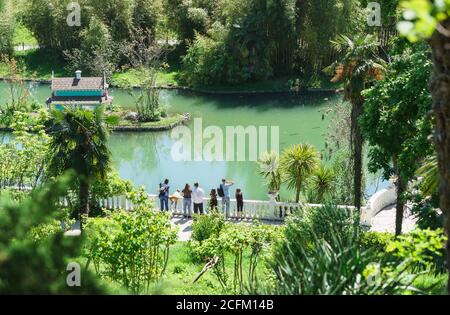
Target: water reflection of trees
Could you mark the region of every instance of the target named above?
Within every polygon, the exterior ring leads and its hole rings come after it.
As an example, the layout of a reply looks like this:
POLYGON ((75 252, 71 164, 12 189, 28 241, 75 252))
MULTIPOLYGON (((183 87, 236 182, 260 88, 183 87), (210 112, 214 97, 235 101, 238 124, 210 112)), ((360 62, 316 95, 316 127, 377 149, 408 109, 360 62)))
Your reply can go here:
POLYGON ((138 169, 149 169, 157 166, 161 157, 159 153, 160 151, 164 150, 165 141, 161 141, 161 136, 165 137, 160 133, 114 133, 109 140, 109 146, 112 153, 114 163, 129 162, 133 162, 133 166, 138 169))

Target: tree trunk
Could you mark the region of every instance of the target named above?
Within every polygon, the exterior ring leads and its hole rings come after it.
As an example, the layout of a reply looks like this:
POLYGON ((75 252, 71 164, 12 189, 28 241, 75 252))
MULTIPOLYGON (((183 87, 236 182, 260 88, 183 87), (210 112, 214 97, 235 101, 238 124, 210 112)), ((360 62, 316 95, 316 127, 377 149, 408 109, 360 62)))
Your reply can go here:
POLYGON ((80 211, 78 214, 78 220, 80 220, 80 229, 82 226, 82 215, 89 215, 89 184, 85 179, 81 179, 83 180, 80 180, 79 191, 80 211))
MULTIPOLYGON (((434 67, 431 85, 431 89, 433 100, 433 106, 436 124, 434 137, 438 158, 440 182, 439 186, 440 204, 441 209, 445 217, 445 229, 446 233, 450 238, 450 224, 449 220, 450 210, 450 38, 436 31, 430 40, 434 67)), ((450 275, 450 239, 446 243, 447 255, 447 267, 450 275)), ((450 18, 441 23, 445 28, 450 29, 450 18)), ((448 282, 448 291, 450 295, 450 276, 448 282)))
POLYGON ((396 160, 394 158, 394 167, 397 178, 396 186, 397 190, 396 195, 397 195, 396 210, 395 232, 395 235, 398 236, 402 233, 402 229, 404 210, 405 203, 404 202, 403 194, 405 190, 405 184, 404 180, 399 172, 396 160))
POLYGON ((363 114, 363 101, 358 100, 358 101, 352 103, 351 124, 351 130, 352 128, 351 137, 352 137, 351 142, 353 159, 354 167, 354 205, 359 212, 361 208, 362 186, 362 160, 363 140, 360 128, 358 122, 359 117, 363 114))

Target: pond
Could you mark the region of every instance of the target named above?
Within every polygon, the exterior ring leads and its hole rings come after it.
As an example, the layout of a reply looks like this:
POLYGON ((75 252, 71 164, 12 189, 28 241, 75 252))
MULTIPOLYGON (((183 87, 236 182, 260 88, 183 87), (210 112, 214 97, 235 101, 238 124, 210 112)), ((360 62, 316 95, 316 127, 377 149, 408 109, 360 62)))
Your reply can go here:
MULTIPOLYGON (((323 111, 335 102, 341 101, 339 96, 316 93, 309 95, 298 95, 276 94, 251 96, 225 95, 201 95, 189 92, 174 90, 162 90, 161 95, 162 103, 169 108, 169 112, 190 113, 193 119, 187 126, 193 131, 195 118, 201 118, 203 127, 216 126, 225 131, 226 126, 269 126, 279 126, 279 146, 281 150, 293 144, 306 143, 313 145, 319 150, 323 150, 325 145, 324 137, 328 122, 322 119, 323 111)), ((205 191, 219 186, 222 177, 236 182, 235 188, 241 188, 246 199, 268 200, 264 181, 258 173, 258 166, 256 162, 248 161, 241 162, 209 161, 188 161, 178 162, 173 159, 171 152, 176 139, 172 137, 172 131, 151 133, 115 133, 110 137, 109 146, 112 153, 114 166, 123 178, 132 180, 136 185, 145 185, 148 192, 155 193, 160 182, 167 177, 171 182, 172 191, 176 188, 182 189, 185 183, 193 183, 198 181, 205 191)), ((123 107, 133 107, 133 97, 123 90, 111 89, 110 93, 114 96, 114 103, 123 107)), ((33 97, 39 102, 43 102, 49 97, 50 89, 48 85, 30 85, 33 97)), ((4 82, 0 82, 0 104, 5 102, 7 87, 4 82)), ((375 189, 376 181, 369 180, 366 193, 371 194, 375 189)), ((283 198, 292 197, 291 193, 284 192, 283 198)))

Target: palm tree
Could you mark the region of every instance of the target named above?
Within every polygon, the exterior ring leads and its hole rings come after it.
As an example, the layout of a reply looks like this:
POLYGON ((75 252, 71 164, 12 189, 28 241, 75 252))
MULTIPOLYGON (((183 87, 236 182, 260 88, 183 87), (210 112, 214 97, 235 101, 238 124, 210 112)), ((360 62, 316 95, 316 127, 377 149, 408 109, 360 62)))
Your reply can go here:
POLYGON ((361 92, 366 89, 372 80, 382 80, 384 70, 383 61, 378 55, 378 43, 373 35, 359 36, 353 40, 346 36, 340 35, 337 40, 332 42, 335 50, 341 54, 341 58, 325 69, 325 71, 335 73, 331 81, 334 82, 343 82, 345 86, 344 93, 344 99, 351 103, 352 108, 351 115, 351 136, 350 143, 354 168, 354 205, 359 211, 361 207, 362 185, 362 158, 363 140, 358 122, 359 117, 363 114, 364 97, 361 92))
POLYGON ((333 169, 322 164, 314 171, 311 181, 311 188, 314 193, 316 197, 317 202, 323 203, 326 196, 333 194, 335 188, 336 180, 336 175, 333 169))
POLYGON ((437 156, 434 155, 429 157, 424 161, 422 165, 416 172, 417 176, 422 177, 420 188, 423 194, 427 196, 431 196, 433 194, 438 191, 439 183, 439 173, 437 156))
MULTIPOLYGON (((267 181, 267 185, 270 193, 276 193, 280 191, 281 183, 282 179, 281 178, 280 166, 279 155, 275 152, 266 152, 262 154, 258 162, 260 170, 259 172, 261 176, 263 176, 267 181)), ((277 196, 277 200, 279 200, 279 196, 277 196)))
POLYGON ((103 116, 103 112, 101 107, 94 111, 77 109, 71 109, 67 108, 62 111, 52 111, 51 127, 47 130, 52 137, 50 145, 51 157, 49 168, 50 175, 57 176, 69 170, 75 171, 77 175, 77 181, 79 208, 76 212, 77 219, 80 219, 80 214, 89 215, 89 194, 91 181, 105 178, 106 174, 110 167, 111 155, 109 150, 106 144, 108 135, 108 131, 103 116))
POLYGON ((289 189, 294 189, 296 193, 296 202, 300 202, 300 194, 308 177, 314 172, 319 162, 319 155, 316 149, 312 146, 308 144, 301 144, 292 146, 284 151, 283 152, 280 159, 280 165, 283 176, 286 180, 289 189))

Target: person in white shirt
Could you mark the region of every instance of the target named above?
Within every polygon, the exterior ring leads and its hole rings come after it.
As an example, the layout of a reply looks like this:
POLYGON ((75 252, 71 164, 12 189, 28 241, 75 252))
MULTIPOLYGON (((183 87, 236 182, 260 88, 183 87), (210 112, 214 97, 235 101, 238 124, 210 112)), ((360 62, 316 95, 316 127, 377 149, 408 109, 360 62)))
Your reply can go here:
POLYGON ((201 213, 199 214, 203 214, 204 210, 203 209, 203 200, 205 196, 205 193, 203 189, 199 187, 199 184, 195 182, 193 192, 192 191, 192 196, 194 207, 194 213, 196 214, 201 213))

